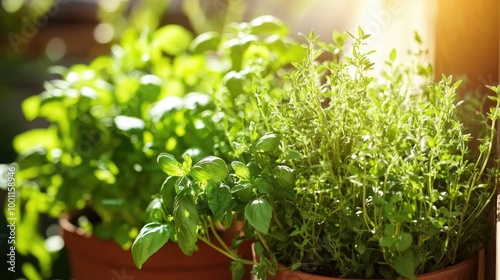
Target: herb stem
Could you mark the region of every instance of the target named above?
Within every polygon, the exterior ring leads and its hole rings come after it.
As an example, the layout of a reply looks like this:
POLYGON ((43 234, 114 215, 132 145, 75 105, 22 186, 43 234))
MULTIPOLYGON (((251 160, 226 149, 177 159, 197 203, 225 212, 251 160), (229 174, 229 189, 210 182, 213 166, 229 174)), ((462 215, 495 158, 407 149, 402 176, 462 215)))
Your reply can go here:
POLYGON ((227 252, 219 247, 215 245, 207 238, 201 235, 198 235, 198 239, 205 243, 206 244, 220 253, 226 256, 232 260, 240 262, 245 265, 255 265, 257 264, 252 261, 251 261, 241 258, 238 256, 237 256, 232 252, 227 252))

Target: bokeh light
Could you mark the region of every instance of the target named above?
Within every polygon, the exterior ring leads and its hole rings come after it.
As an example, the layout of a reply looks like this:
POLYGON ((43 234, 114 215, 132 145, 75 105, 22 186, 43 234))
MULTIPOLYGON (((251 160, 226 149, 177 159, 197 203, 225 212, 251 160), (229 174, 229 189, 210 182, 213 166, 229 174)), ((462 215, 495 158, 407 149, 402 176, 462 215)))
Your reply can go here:
POLYGON ((57 61, 61 59, 65 55, 66 51, 66 44, 61 38, 57 37, 51 39, 48 43, 46 47, 46 54, 49 59, 53 61, 57 61))
POLYGON ((101 23, 96 26, 93 34, 94 38, 98 43, 105 44, 109 42, 113 39, 114 31, 113 27, 109 24, 105 23, 101 23))

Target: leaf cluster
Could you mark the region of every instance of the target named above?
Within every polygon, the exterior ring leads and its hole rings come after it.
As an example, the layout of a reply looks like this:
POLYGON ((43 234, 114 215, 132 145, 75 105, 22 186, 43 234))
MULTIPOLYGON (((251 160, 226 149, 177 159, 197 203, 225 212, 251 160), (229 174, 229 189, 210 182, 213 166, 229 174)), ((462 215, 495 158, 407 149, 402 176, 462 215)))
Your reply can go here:
MULTIPOLYGON (((162 152, 167 152, 173 156, 198 161, 211 154, 227 159, 235 152, 228 132, 241 118, 238 112, 247 103, 242 94, 247 88, 247 77, 257 75, 266 79, 270 83, 275 83, 274 74, 291 60, 305 53, 294 41, 286 36, 286 26, 274 17, 266 16, 248 23, 234 24, 226 34, 208 32, 195 37, 186 29, 177 25, 168 25, 155 30, 145 30, 141 33, 131 29, 124 33, 119 44, 112 46, 110 54, 97 58, 87 65, 79 64, 67 68, 57 67, 51 70, 62 77, 44 83, 45 91, 24 101, 22 107, 27 120, 42 119, 49 123, 49 127, 33 129, 17 136, 13 144, 19 154, 17 176, 20 212, 18 252, 25 254, 33 254, 43 263, 48 263, 49 257, 44 249, 43 238, 38 235, 38 214, 45 213, 58 218, 61 213, 90 208, 97 213, 100 223, 89 223, 87 219, 80 219, 80 226, 102 239, 112 239, 124 248, 129 248, 143 225, 156 215, 157 204, 149 202, 158 200, 158 188, 164 180, 164 173, 154 159, 162 152), (226 109, 227 116, 216 109, 222 104, 226 109)), ((189 175, 203 182, 208 173, 196 170, 199 166, 186 162, 172 176, 189 175)), ((178 206, 173 214, 180 221, 186 211, 192 212, 188 196, 184 195, 168 207, 178 206)), ((193 216, 181 226, 191 229, 202 221, 193 216)), ((170 232, 168 227, 158 231, 169 238, 170 232)), ((195 236, 187 234, 185 238, 191 243, 195 236)), ((182 247, 188 253, 193 250, 187 245, 182 247)), ((224 214, 218 211, 216 218, 224 214)))

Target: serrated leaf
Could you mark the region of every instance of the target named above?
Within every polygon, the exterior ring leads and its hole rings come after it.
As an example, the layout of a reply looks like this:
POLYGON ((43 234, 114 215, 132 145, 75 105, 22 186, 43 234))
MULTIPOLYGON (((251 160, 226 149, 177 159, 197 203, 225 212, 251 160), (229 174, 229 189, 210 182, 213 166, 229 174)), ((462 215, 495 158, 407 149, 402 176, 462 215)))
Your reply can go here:
POLYGON ((217 220, 221 222, 224 218, 231 205, 232 201, 232 196, 230 190, 228 186, 223 184, 219 185, 213 184, 209 184, 206 189, 206 193, 209 207, 212 212, 217 220))
POLYGON ((166 153, 162 153, 158 156, 157 161, 160 167, 164 172, 170 176, 179 177, 185 176, 184 171, 183 173, 182 167, 173 155, 166 153))
POLYGON ((244 163, 237 161, 233 161, 231 164, 232 167, 238 177, 243 180, 249 180, 250 178, 250 172, 246 165, 244 163))
POLYGON ((256 199, 246 205, 245 210, 245 216, 252 227, 261 232, 267 234, 269 229, 270 223, 272 216, 272 209, 270 204, 266 200, 262 199, 256 199))
POLYGON ((159 250, 163 245, 167 243, 172 233, 172 227, 171 225, 154 222, 155 223, 148 223, 143 227, 134 241, 131 249, 134 263, 140 269, 142 266, 150 256, 159 250))
POLYGON ((177 236, 177 240, 179 247, 186 256, 191 256, 195 249, 197 240, 197 227, 199 223, 199 215, 194 202, 186 193, 181 193, 176 196, 174 204, 174 223, 176 230, 177 236))
POLYGON ((217 183, 225 179, 229 175, 229 171, 225 162, 220 158, 212 156, 204 158, 194 165, 191 170, 190 175, 197 181, 203 183, 217 183))

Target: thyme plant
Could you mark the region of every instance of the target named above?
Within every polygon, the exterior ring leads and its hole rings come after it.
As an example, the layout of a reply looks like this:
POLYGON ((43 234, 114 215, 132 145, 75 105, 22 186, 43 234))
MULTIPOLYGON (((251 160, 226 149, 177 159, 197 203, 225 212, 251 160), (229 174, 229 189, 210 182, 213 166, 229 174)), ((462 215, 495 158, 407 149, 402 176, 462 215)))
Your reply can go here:
MULTIPOLYGON (((431 68, 420 59, 422 52, 417 53, 414 64, 400 65, 395 63, 396 51, 392 52, 381 77, 372 76, 370 70, 373 65, 368 58, 371 51, 363 52, 364 40, 369 37, 359 28, 357 37, 353 35, 352 56, 336 58, 335 53, 342 49, 342 44, 317 46, 318 38, 312 34, 307 40, 308 55, 289 76, 292 85, 273 103, 272 130, 282 137, 284 152, 291 150, 298 152, 302 158, 287 163, 295 175, 293 199, 273 196, 275 214, 280 222, 270 226, 287 237, 284 241, 267 236, 267 246, 280 262, 311 273, 345 277, 383 277, 392 279, 399 275, 412 279, 418 274, 438 270, 471 256, 483 245, 487 238, 488 227, 487 216, 498 182, 497 162, 491 163, 496 121, 499 117, 498 87, 489 87, 496 95, 491 97, 496 103, 481 124, 487 132, 479 142, 477 158, 471 158, 471 137, 459 120, 459 104, 456 94, 460 82, 453 83, 452 78, 444 76, 438 83, 430 80, 431 68), (321 53, 333 51, 333 60, 317 61, 321 53)), ((335 42, 345 41, 340 34, 335 42)))

